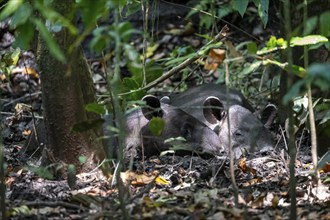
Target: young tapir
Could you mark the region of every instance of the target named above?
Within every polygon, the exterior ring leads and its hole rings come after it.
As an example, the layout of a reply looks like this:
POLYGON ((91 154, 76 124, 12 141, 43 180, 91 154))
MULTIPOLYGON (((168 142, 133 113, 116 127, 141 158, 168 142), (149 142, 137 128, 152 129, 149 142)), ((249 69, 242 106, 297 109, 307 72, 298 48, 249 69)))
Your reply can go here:
MULTIPOLYGON (((229 143, 228 133, 232 136, 231 137, 231 145, 237 159, 242 154, 242 150, 245 149, 249 151, 266 151, 273 148, 273 139, 270 132, 253 112, 255 111, 242 94, 235 90, 229 88, 229 95, 227 99, 226 94, 226 88, 224 85, 212 84, 204 84, 192 88, 180 94, 171 96, 166 102, 178 107, 187 113, 193 116, 197 119, 201 121, 216 132, 219 136, 220 144, 223 148, 228 149, 229 143), (229 117, 230 129, 230 133, 228 129, 227 117, 229 117), (229 106, 229 115, 226 114, 225 108, 229 106)), ((269 112, 273 113, 273 111, 266 110, 269 112)), ((265 118, 264 114, 261 118, 265 118)))
MULTIPOLYGON (((144 155, 148 156, 157 154, 162 151, 167 150, 171 147, 171 143, 165 141, 171 138, 183 137, 185 141, 175 144, 184 150, 216 154, 225 150, 221 147, 219 138, 216 133, 203 123, 180 109, 164 103, 161 103, 158 98, 148 95, 142 99, 146 102, 146 106, 134 110, 126 115, 125 128, 126 126, 126 137, 124 143, 125 151, 125 155, 128 156, 136 154, 136 152, 141 152, 142 146, 144 150, 144 155), (150 120, 154 117, 159 117, 165 122, 163 130, 159 136, 153 135, 149 128, 150 120)), ((33 132, 32 134, 25 144, 25 151, 32 153, 40 146, 36 140, 36 136, 33 132)), ((41 120, 37 126, 38 142, 46 144, 46 136, 44 130, 44 122, 41 120)), ((111 134, 107 128, 111 121, 110 117, 105 117, 105 122, 103 126, 104 133, 111 136, 111 134)), ((107 144, 114 145, 115 142, 106 140, 107 144)), ((40 150, 43 148, 40 148, 38 155, 40 155, 40 150)))

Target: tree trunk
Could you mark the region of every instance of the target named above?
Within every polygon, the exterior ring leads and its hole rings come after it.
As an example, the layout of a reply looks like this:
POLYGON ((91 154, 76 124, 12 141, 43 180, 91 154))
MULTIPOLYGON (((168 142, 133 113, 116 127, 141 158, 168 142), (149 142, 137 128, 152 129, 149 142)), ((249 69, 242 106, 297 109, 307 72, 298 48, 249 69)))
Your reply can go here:
MULTIPOLYGON (((84 110, 85 104, 95 101, 95 93, 90 71, 84 58, 80 48, 76 48, 70 53, 66 51, 73 43, 75 39, 64 26, 59 32, 53 33, 53 37, 57 42, 60 47, 65 53, 67 59, 67 63, 62 63, 50 55, 48 47, 43 39, 39 35, 38 44, 37 58, 41 73, 42 89, 43 93, 42 98, 44 111, 45 127, 47 139, 47 145, 44 150, 41 163, 44 166, 55 163, 66 164, 74 164, 78 171, 84 171, 89 170, 95 167, 95 159, 102 160, 105 154, 104 153, 102 143, 95 140, 99 134, 95 130, 79 133, 71 131, 72 126, 86 120, 98 117, 99 116, 88 113, 84 110), (87 160, 85 164, 81 165, 79 161, 79 156, 85 156, 87 160)), ((73 11, 74 1, 55 1, 53 4, 54 9, 68 18, 69 13, 73 11)))

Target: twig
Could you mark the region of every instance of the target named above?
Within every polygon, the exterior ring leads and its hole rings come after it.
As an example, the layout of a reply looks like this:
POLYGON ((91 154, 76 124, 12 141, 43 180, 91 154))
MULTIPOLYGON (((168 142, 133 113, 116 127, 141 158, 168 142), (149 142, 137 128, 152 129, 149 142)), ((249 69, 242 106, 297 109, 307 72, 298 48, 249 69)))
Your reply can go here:
POLYGON ((3 105, 3 107, 5 107, 18 102, 25 99, 25 98, 29 98, 29 97, 37 95, 41 95, 43 93, 40 91, 36 92, 30 94, 26 94, 23 96, 13 100, 3 105))
POLYGON ((81 206, 82 205, 77 205, 65 202, 59 201, 54 202, 40 201, 35 201, 31 202, 23 203, 27 206, 40 207, 47 207, 45 206, 51 207, 55 207, 59 206, 72 209, 87 209, 81 206))

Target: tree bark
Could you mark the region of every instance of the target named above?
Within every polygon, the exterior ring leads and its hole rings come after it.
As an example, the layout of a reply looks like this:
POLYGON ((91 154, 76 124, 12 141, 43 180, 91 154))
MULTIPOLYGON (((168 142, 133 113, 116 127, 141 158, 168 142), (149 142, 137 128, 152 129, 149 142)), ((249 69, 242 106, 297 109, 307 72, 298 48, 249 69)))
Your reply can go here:
MULTIPOLYGON (((71 131, 72 126, 86 120, 99 117, 90 113, 86 113, 84 109, 85 104, 95 101, 95 94, 90 71, 80 48, 75 48, 72 52, 68 53, 68 48, 72 45, 75 39, 64 26, 60 31, 52 35, 66 56, 66 63, 62 63, 50 55, 48 46, 44 40, 39 36, 38 42, 37 59, 41 72, 42 89, 43 93, 42 97, 44 112, 45 128, 47 139, 47 145, 44 149, 42 159, 42 166, 44 166, 55 163, 75 165, 78 171, 86 171, 95 167, 96 160, 102 160, 105 156, 102 143, 95 141, 99 133, 96 129, 81 133, 71 131), (85 164, 81 165, 79 161, 79 156, 85 156, 87 160, 85 164)), ((74 11, 74 1, 55 1, 53 4, 54 9, 66 17, 70 17, 70 12, 74 11)))

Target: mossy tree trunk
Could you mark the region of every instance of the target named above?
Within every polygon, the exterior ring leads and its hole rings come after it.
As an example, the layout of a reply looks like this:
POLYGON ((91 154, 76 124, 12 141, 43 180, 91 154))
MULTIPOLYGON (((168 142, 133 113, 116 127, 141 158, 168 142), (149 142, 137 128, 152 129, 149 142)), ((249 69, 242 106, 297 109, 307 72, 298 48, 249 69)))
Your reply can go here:
MULTIPOLYGON (((104 159, 104 153, 101 141, 95 141, 98 135, 96 129, 81 133, 71 131, 73 125, 86 120, 99 117, 85 112, 84 105, 95 101, 95 93, 92 78, 88 66, 80 48, 76 48, 69 53, 68 50, 75 40, 75 36, 71 35, 67 28, 63 27, 59 32, 53 33, 53 37, 61 48, 65 53, 67 62, 63 63, 59 61, 50 54, 49 49, 44 40, 39 36, 38 42, 37 59, 41 72, 42 90, 43 94, 42 97, 44 112, 45 128, 47 136, 47 145, 43 151, 42 164, 44 166, 55 163, 66 164, 74 164, 79 172, 89 170, 95 167, 95 162, 104 159), (85 156, 87 161, 84 165, 80 165, 79 156, 85 156)), ((54 9, 68 18, 75 16, 71 14, 74 7, 74 0, 68 1, 55 1, 53 4, 54 9)))

